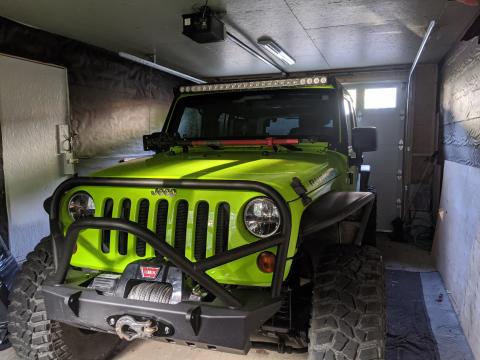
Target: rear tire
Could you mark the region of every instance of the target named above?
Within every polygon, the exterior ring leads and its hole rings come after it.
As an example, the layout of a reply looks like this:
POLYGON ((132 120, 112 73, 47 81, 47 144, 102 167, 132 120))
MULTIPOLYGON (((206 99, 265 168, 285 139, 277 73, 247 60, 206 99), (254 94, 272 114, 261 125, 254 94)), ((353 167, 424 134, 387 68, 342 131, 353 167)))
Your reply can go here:
POLYGON ((43 298, 39 289, 46 279, 54 270, 50 238, 44 238, 27 257, 27 261, 23 264, 21 272, 17 276, 14 286, 10 295, 10 304, 8 310, 10 341, 17 354, 21 359, 50 360, 56 359, 65 360, 100 360, 109 357, 121 342, 116 336, 83 330, 54 321, 48 319, 43 298))
POLYGON ((369 246, 362 247, 352 246, 335 246, 326 250, 320 259, 319 265, 315 271, 312 312, 309 334, 309 360, 385 360, 386 325, 384 285, 384 272, 382 258, 377 249, 369 246))

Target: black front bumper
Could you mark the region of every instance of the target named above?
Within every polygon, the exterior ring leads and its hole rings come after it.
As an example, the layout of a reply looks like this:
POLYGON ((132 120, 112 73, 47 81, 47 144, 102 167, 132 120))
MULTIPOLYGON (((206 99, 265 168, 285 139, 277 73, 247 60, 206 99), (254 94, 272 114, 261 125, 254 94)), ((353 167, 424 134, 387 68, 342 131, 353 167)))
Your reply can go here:
POLYGON ((243 308, 235 309, 229 308, 217 303, 182 302, 177 304, 162 304, 126 299, 118 297, 100 295, 94 290, 75 287, 44 285, 42 290, 49 319, 91 330, 115 334, 115 324, 112 320, 124 315, 129 315, 139 319, 147 319, 154 320, 161 328, 168 327, 167 333, 151 338, 157 340, 171 342, 208 349, 243 354, 249 351, 250 345, 250 334, 256 330, 279 310, 281 304, 279 299, 272 299, 269 293, 261 290, 249 290, 239 291, 234 295, 244 303, 243 308))

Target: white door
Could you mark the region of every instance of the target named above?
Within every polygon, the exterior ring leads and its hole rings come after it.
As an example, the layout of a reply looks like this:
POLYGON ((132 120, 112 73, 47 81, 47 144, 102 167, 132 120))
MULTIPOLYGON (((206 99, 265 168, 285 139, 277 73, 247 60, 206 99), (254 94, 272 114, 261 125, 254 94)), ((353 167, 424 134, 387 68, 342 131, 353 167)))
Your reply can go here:
POLYGON ((68 117, 68 90, 66 69, 12 57, 0 55, 0 122, 2 137, 6 197, 9 222, 9 240, 12 253, 18 261, 22 261, 38 242, 43 237, 49 234, 48 216, 43 209, 43 201, 52 194, 55 188, 64 178, 64 165, 60 147, 66 145, 57 140, 58 125, 66 125, 68 117))
POLYGON ((397 217, 401 216, 403 144, 403 137, 405 113, 405 88, 403 83, 397 82, 390 82, 386 83, 350 84, 345 86, 355 98, 358 123, 359 127, 376 126, 378 136, 378 148, 376 152, 369 152, 364 154, 364 163, 372 165, 370 180, 370 184, 376 188, 377 194, 377 230, 382 231, 392 231, 391 222, 397 217))

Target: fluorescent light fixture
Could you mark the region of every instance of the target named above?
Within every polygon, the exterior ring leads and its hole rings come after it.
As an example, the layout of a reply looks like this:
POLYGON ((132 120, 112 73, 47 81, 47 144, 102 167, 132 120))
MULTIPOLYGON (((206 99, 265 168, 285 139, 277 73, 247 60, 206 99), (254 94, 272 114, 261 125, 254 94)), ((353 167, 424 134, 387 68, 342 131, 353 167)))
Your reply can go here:
POLYGON ((235 36, 229 32, 227 30, 226 34, 228 39, 229 39, 237 45, 252 55, 269 65, 275 68, 281 72, 283 74, 285 73, 283 69, 278 65, 268 58, 262 55, 257 51, 256 51, 239 39, 235 36))
POLYGON ((124 52, 120 52, 117 54, 121 57, 138 63, 164 72, 168 73, 193 82, 199 84, 205 84, 206 82, 202 80, 189 75, 183 73, 155 63, 133 55, 124 52))
POLYGON ((276 57, 282 61, 289 65, 294 65, 296 62, 294 58, 292 57, 287 53, 276 43, 272 40, 268 39, 259 39, 257 43, 263 47, 263 48, 276 57))

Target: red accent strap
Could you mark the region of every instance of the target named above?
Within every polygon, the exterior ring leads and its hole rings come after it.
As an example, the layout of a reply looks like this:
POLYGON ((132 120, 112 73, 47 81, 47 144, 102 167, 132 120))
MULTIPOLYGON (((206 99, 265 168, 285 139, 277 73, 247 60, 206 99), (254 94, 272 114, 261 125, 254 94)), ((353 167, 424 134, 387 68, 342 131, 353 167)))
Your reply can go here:
POLYGON ((230 140, 211 140, 213 141, 205 140, 195 140, 190 143, 194 146, 269 146, 271 147, 275 145, 294 145, 299 144, 299 139, 277 139, 271 137, 264 139, 252 139, 230 140))

